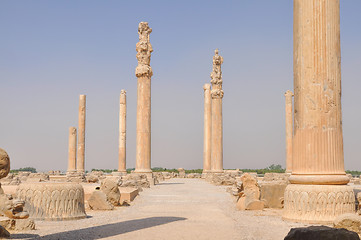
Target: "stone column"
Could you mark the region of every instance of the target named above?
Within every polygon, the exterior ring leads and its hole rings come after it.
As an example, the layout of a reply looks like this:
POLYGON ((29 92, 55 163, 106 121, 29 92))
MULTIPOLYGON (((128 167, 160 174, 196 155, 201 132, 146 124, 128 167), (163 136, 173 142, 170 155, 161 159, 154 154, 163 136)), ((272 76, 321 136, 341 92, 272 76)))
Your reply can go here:
POLYGON ((294 117, 294 128, 292 173, 289 180, 291 184, 286 187, 284 200, 285 206, 283 217, 290 220, 314 223, 325 223, 332 222, 339 214, 354 212, 355 206, 355 198, 351 187, 346 185, 349 181, 344 170, 341 107, 341 65, 340 42, 340 0, 294 0, 294 117))
POLYGON ((78 139, 77 160, 77 172, 84 173, 85 171, 85 129, 86 109, 86 95, 80 95, 79 100, 79 107, 78 128, 78 139))
POLYGON ((293 130, 293 126, 292 107, 292 101, 293 93, 289 90, 287 90, 285 94, 286 102, 285 110, 286 114, 286 173, 291 173, 292 171, 292 148, 293 130))
POLYGON ((118 168, 118 172, 122 173, 126 173, 126 92, 125 90, 121 90, 120 96, 120 100, 119 121, 119 156, 118 160, 119 160, 118 168))
POLYGON ((147 22, 141 22, 138 27, 139 41, 136 45, 138 65, 136 68, 136 77, 138 78, 137 93, 137 113, 136 148, 136 162, 135 173, 152 173, 151 166, 151 77, 153 73, 150 64, 151 53, 153 50, 149 40, 149 36, 152 31, 147 22))
POLYGON ((203 88, 204 90, 204 140, 203 161, 203 173, 207 173, 210 172, 211 168, 211 135, 212 126, 211 122, 212 114, 211 100, 212 102, 211 93, 211 85, 209 84, 204 84, 203 88))
POLYGON ((211 74, 211 78, 212 88, 211 93, 212 101, 211 106, 212 104, 212 118, 211 122, 212 126, 211 133, 212 137, 211 148, 211 171, 214 173, 223 173, 223 133, 222 110, 222 99, 224 94, 222 88, 222 78, 221 65, 223 62, 223 57, 218 55, 218 49, 215 50, 215 55, 213 58, 213 70, 211 74))
POLYGON ((77 132, 75 127, 70 127, 69 130, 68 155, 68 168, 67 172, 76 172, 76 160, 77 138, 77 132))

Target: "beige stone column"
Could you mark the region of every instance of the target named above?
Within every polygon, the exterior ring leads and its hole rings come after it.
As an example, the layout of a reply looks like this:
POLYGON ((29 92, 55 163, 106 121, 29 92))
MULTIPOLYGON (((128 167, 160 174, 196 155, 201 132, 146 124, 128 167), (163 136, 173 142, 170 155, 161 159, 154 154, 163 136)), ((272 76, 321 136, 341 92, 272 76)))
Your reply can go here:
POLYGON ((120 96, 120 100, 119 121, 119 155, 118 162, 119 160, 118 167, 118 172, 125 173, 126 173, 126 92, 125 90, 121 90, 120 96))
POLYGON ((221 65, 223 62, 223 57, 218 55, 218 49, 215 50, 215 55, 213 58, 213 70, 211 74, 211 78, 212 88, 211 93, 212 101, 211 106, 212 104, 212 118, 211 122, 212 126, 211 133, 212 137, 211 146, 211 171, 214 173, 219 173, 223 172, 223 131, 222 108, 222 100, 223 96, 222 83, 223 83, 222 78, 221 65))
POLYGON ((212 100, 211 95, 211 85, 209 84, 204 84, 203 88, 204 90, 204 140, 203 161, 203 173, 207 173, 210 172, 211 168, 211 138, 212 140, 211 132, 212 126, 211 122, 212 118, 212 109, 211 104, 212 100))
POLYGON ((77 172, 81 172, 81 173, 85 172, 85 130, 86 110, 86 95, 80 95, 79 100, 79 107, 78 128, 78 137, 77 158, 77 172))
POLYGON ((293 125, 292 106, 292 101, 293 93, 289 90, 287 90, 285 94, 285 98, 286 104, 285 108, 286 116, 286 173, 291 173, 292 171, 292 150, 293 130, 293 125))
POLYGON ((292 173, 289 180, 291 184, 287 186, 285 193, 285 203, 284 218, 297 221, 321 223, 333 221, 337 215, 354 211, 354 194, 351 187, 346 185, 349 180, 345 173, 344 168, 341 110, 341 65, 340 42, 340 0, 294 0, 294 129, 292 173))
POLYGON ((76 170, 76 152, 77 146, 77 132, 75 127, 71 127, 69 128, 68 153, 68 168, 67 172, 75 172, 76 170))
POLYGON ((137 92, 137 119, 136 142, 136 163, 135 172, 140 173, 152 173, 151 166, 151 77, 153 73, 150 64, 151 53, 153 50, 149 40, 149 36, 152 31, 147 22, 141 22, 138 27, 139 41, 136 46, 138 65, 136 69, 136 75, 138 79, 137 92))

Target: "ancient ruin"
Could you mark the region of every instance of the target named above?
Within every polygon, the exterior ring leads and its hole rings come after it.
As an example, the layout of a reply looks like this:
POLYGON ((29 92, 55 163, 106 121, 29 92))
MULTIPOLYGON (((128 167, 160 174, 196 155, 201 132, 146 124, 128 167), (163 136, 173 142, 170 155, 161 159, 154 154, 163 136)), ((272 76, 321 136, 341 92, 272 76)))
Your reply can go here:
POLYGON ((223 57, 219 56, 217 48, 215 54, 213 58, 213 70, 211 74, 211 82, 212 86, 211 95, 212 99, 211 103, 212 109, 212 114, 211 127, 212 125, 211 134, 211 171, 214 173, 223 173, 223 131, 222 108, 222 100, 224 93, 222 89, 222 82, 223 84, 221 66, 223 62, 223 57))
POLYGON ((355 198, 352 187, 346 185, 349 181, 344 169, 341 104, 341 66, 340 43, 340 1, 317 1, 317 5, 309 1, 299 0, 294 0, 294 129, 292 174, 289 179, 291 184, 286 187, 284 200, 285 206, 283 218, 289 220, 316 223, 324 223, 331 222, 339 215, 345 213, 351 213, 355 211, 355 198))
POLYGON ((138 78, 137 93, 137 108, 136 141, 136 162, 135 173, 152 173, 151 166, 151 78, 153 74, 152 68, 150 66, 150 61, 152 50, 153 52, 152 46, 149 41, 149 36, 152 31, 147 22, 140 22, 138 27, 139 41, 136 45, 138 65, 135 71, 136 77, 138 78))
POLYGON ((69 143, 68 150, 68 167, 67 172, 75 172, 76 170, 76 160, 77 138, 77 132, 75 127, 70 127, 69 130, 69 138, 68 145, 69 143))
POLYGON ((25 208, 29 213, 31 218, 35 220, 47 220, 54 221, 78 219, 85 218, 86 216, 84 205, 84 191, 82 185, 75 183, 63 183, 65 182, 55 183, 40 182, 38 183, 24 183, 20 185, 17 191, 17 197, 21 200, 25 202, 25 208))
POLYGON ((126 173, 126 92, 125 90, 121 90, 120 97, 120 101, 119 106, 120 104, 119 115, 119 139, 118 164, 118 172, 121 173, 126 173))
POLYGON ((80 95, 79 98, 79 109, 78 130, 78 136, 77 157, 77 165, 76 163, 77 172, 82 173, 86 172, 85 171, 85 130, 86 110, 86 95, 80 95))
POLYGON ((211 134, 212 126, 211 122, 212 118, 212 109, 211 105, 212 101, 211 94, 211 85, 209 84, 204 84, 203 88, 204 90, 204 138, 203 159, 203 173, 206 173, 210 172, 211 168, 211 141, 212 137, 211 134))
POLYGON ((286 104, 285 108, 286 116, 286 173, 291 173, 292 171, 292 150, 293 130, 293 125, 292 106, 292 101, 293 93, 289 90, 287 90, 285 94, 285 98, 286 104))

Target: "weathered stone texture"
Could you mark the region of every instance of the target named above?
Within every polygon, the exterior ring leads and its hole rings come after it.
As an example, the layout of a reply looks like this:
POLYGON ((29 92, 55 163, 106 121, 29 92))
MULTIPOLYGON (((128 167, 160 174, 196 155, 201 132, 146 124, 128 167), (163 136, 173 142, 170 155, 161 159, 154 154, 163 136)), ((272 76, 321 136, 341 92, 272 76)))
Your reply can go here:
POLYGON ((287 183, 278 181, 273 181, 271 182, 264 182, 260 183, 260 199, 265 203, 265 207, 270 208, 283 208, 284 204, 284 193, 287 186, 287 183))
POLYGON ((334 220, 333 225, 336 228, 342 228, 355 232, 360 236, 361 232, 361 216, 360 216, 356 214, 348 213, 339 216, 334 220))
POLYGON ((136 138, 136 163, 135 172, 142 173, 148 173, 152 172, 151 167, 151 77, 153 73, 150 64, 151 52, 153 51, 152 46, 149 41, 149 36, 152 31, 147 22, 140 22, 138 27, 139 41, 136 45, 138 65, 136 68, 136 75, 138 79, 137 92, 137 115, 136 138))
POLYGON ((108 201, 107 195, 103 192, 99 190, 95 190, 87 201, 90 208, 90 209, 97 210, 113 210, 114 208, 113 204, 108 201))
POLYGON ((25 202, 25 208, 29 213, 31 218, 37 220, 67 220, 84 218, 86 217, 84 205, 84 192, 83 188, 80 184, 72 183, 27 183, 20 185, 17 191, 17 197, 21 200, 25 202))
POLYGON ((221 66, 223 62, 223 58, 218 53, 218 49, 216 49, 215 54, 213 58, 213 70, 211 74, 211 82, 212 86, 211 95, 212 99, 211 106, 212 107, 211 122, 212 129, 211 130, 211 171, 217 173, 223 172, 223 129, 222 106, 222 100, 224 93, 222 89, 222 83, 223 85, 221 66))
POLYGON ((78 120, 78 136, 77 155, 77 159, 76 168, 79 173, 84 173, 85 171, 85 133, 86 113, 86 95, 80 95, 79 98, 79 110, 78 115, 79 113, 78 120))
POLYGON ((117 182, 113 179, 105 178, 107 179, 102 180, 100 188, 100 190, 106 194, 107 198, 108 201, 115 206, 117 206, 119 205, 120 195, 119 187, 118 182, 117 182))
POLYGON ((332 223, 336 217, 342 214, 355 212, 355 195, 351 186, 325 185, 311 185, 289 184, 285 190, 283 219, 300 222, 315 223, 332 223))
POLYGON ((126 173, 126 91, 123 89, 120 94, 120 98, 119 117, 119 140, 118 159, 118 172, 122 173, 126 173))

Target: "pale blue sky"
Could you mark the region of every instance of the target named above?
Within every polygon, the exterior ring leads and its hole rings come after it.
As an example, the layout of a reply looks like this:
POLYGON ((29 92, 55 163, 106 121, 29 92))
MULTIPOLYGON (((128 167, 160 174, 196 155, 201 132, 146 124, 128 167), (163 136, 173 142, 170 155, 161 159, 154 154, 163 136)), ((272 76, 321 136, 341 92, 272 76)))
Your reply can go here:
MULTIPOLYGON (((137 63, 135 45, 138 40, 137 28, 140 21, 148 21, 152 31, 150 38, 154 50, 151 61, 154 74, 152 81, 152 165, 170 168, 202 168, 203 138, 203 84, 209 82, 214 49, 219 48, 224 60, 223 69, 224 93, 224 168, 262 168, 274 164, 285 165, 284 92, 288 89, 293 89, 292 56, 292 7, 292 0, 185 1, 117 1, 70 0, 54 1, 30 0, 24 1, 0 0, 0 147, 10 153, 12 168, 31 166, 41 170, 57 169, 67 170, 68 127, 77 125, 78 95, 87 94, 86 163, 86 169, 97 168, 117 168, 118 120, 118 105, 120 89, 126 89, 128 94, 127 143, 127 167, 135 167, 136 78, 134 72, 137 63)), ((361 80, 361 0, 341 0, 341 28, 344 148, 346 169, 361 170, 361 111, 360 104, 361 80)))

